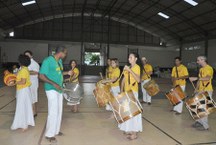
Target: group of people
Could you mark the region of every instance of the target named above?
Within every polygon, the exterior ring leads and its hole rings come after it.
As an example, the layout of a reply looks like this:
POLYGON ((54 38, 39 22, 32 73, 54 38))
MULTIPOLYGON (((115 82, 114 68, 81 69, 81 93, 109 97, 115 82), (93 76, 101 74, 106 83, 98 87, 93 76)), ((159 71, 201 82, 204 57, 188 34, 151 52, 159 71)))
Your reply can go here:
MULTIPOLYGON (((63 82, 79 82, 78 75, 79 77, 79 71, 77 67, 77 62, 71 59, 70 63, 71 69, 68 71, 64 71, 63 66, 62 59, 64 59, 67 54, 67 49, 63 46, 58 46, 55 51, 55 54, 44 59, 40 69, 37 62, 33 59, 33 55, 31 51, 25 51, 25 53, 20 55, 18 59, 20 67, 17 73, 16 88, 16 109, 14 119, 11 128, 13 130, 20 128, 24 131, 30 126, 35 126, 34 117, 37 117, 37 111, 36 102, 38 102, 38 76, 44 83, 44 87, 48 101, 48 113, 45 136, 50 142, 56 142, 56 136, 62 136, 63 134, 60 130, 63 106, 63 82), (64 80, 64 75, 70 76, 69 78, 64 80)), ((139 101, 138 96, 139 82, 143 86, 145 84, 151 80, 151 76, 153 73, 153 69, 144 56, 140 61, 138 54, 130 52, 128 60, 130 66, 124 66, 121 82, 119 78, 121 74, 119 67, 119 63, 118 58, 108 59, 108 66, 106 70, 106 80, 102 83, 111 83, 111 90, 114 96, 116 96, 121 92, 132 91, 137 101, 139 101)), ((211 66, 207 64, 207 60, 205 56, 200 56, 197 58, 197 62, 201 67, 198 77, 189 77, 187 68, 183 65, 180 57, 175 57, 175 65, 172 70, 171 79, 172 77, 173 88, 177 85, 181 86, 182 90, 185 91, 187 77, 192 82, 197 81, 197 85, 195 92, 199 92, 207 91, 211 98, 213 91, 212 82, 213 74, 213 70, 211 66)), ((125 134, 128 139, 133 140, 138 137, 138 132, 142 132, 143 129, 142 124, 142 115, 140 114, 119 125, 118 128, 125 134)), ((209 128, 208 121, 208 117, 203 117, 195 122, 192 126, 200 130, 206 130, 209 128)), ((142 87, 143 97, 142 103, 146 103, 151 106, 151 97, 143 87, 142 87)), ((182 113, 183 105, 183 101, 173 108, 177 115, 182 113)), ((72 106, 72 111, 77 112, 78 110, 78 104, 72 106)), ((105 109, 109 110, 111 109, 108 104, 105 109)))
MULTIPOLYGON (((175 66, 173 67, 171 76, 172 78, 173 87, 179 85, 184 92, 185 92, 186 88, 186 79, 188 78, 190 82, 191 82, 193 86, 195 81, 196 81, 196 84, 194 92, 195 95, 198 94, 202 93, 207 92, 210 98, 212 99, 213 91, 212 81, 214 73, 213 69, 207 62, 207 58, 204 56, 198 56, 197 59, 197 63, 201 68, 199 69, 199 73, 197 77, 189 77, 189 74, 187 68, 182 63, 182 61, 180 57, 176 57, 175 60, 175 66)), ((191 126, 198 130, 202 130, 201 131, 210 129, 209 128, 208 121, 208 116, 205 116, 195 121, 195 123, 191 126)), ((176 115, 178 115, 182 113, 183 107, 183 102, 182 100, 179 104, 174 107, 172 111, 176 112, 176 115)))
MULTIPOLYGON (((138 101, 138 84, 141 83, 143 98, 139 103, 146 103, 151 106, 151 100, 152 96, 149 95, 143 86, 151 80, 151 76, 153 73, 153 68, 151 64, 149 64, 147 58, 143 57, 139 61, 139 56, 135 53, 130 53, 128 59, 130 66, 125 66, 123 70, 123 79, 120 79, 120 70, 118 66, 119 63, 117 58, 107 60, 106 79, 103 83, 111 83, 111 91, 113 94, 113 96, 117 96, 120 93, 124 91, 126 92, 131 90, 138 101)), ((207 58, 204 56, 197 57, 197 62, 200 66, 199 75, 196 77, 189 77, 189 75, 187 67, 183 65, 180 57, 176 57, 174 63, 174 67, 172 68, 171 79, 173 88, 179 85, 184 93, 186 89, 186 78, 192 83, 197 80, 197 84, 194 93, 197 94, 207 91, 210 97, 212 98, 213 89, 212 84, 213 73, 213 69, 207 62, 207 58)), ((123 131, 127 138, 132 140, 138 138, 137 133, 142 131, 142 119, 140 114, 127 121, 119 125, 119 129, 123 131)), ((195 123, 191 126, 199 130, 209 130, 208 120, 208 116, 199 119, 195 121, 195 123)), ((175 106, 171 111, 175 112, 176 115, 180 115, 182 112, 184 104, 182 100, 180 103, 175 106)), ((106 110, 111 110, 110 106, 106 104, 106 110)))
MULTIPOLYGON (((78 75, 79 77, 79 71, 77 67, 77 63, 75 60, 71 60, 69 65, 72 68, 68 71, 63 71, 63 66, 62 59, 64 59, 67 54, 67 49, 63 46, 57 46, 55 52, 55 54, 48 57, 43 60, 41 67, 39 67, 39 64, 33 59, 33 55, 31 51, 25 51, 24 54, 19 55, 18 60, 20 67, 16 75, 16 107, 14 119, 11 128, 12 130, 21 129, 25 132, 29 126, 35 126, 35 122, 33 118, 37 116, 37 109, 36 102, 38 102, 38 92, 39 82, 38 77, 44 82, 44 87, 48 101, 48 113, 46 127, 45 137, 52 143, 57 141, 55 137, 56 135, 61 136, 64 134, 60 131, 61 122, 62 118, 63 104, 63 83, 66 82, 79 83, 78 75), (64 80, 64 75, 68 75, 70 77, 64 80)), ((71 106, 71 111, 76 112, 78 111, 78 104, 67 104, 71 106)))

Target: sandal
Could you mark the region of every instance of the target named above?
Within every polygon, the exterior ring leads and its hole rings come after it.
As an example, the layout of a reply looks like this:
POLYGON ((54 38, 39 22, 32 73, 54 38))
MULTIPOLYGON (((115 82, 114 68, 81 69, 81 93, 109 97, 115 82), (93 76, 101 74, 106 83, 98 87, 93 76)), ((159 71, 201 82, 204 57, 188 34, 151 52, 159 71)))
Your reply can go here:
POLYGON ((56 135, 61 136, 65 135, 61 132, 60 132, 56 135))
POLYGON ((134 140, 138 138, 137 135, 131 135, 127 137, 127 139, 132 140, 134 140))
POLYGON ((57 141, 55 137, 46 137, 47 140, 51 143, 56 143, 57 141))

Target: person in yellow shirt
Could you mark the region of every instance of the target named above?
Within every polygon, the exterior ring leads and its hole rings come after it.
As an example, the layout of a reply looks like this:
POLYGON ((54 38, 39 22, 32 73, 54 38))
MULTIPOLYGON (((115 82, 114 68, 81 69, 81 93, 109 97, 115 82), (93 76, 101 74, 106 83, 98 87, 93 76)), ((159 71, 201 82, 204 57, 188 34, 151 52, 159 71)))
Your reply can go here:
POLYGON ((111 58, 111 62, 112 72, 111 71, 110 75, 109 79, 103 81, 103 83, 111 83, 111 90, 114 96, 116 96, 120 93, 119 80, 118 81, 120 74, 119 63, 117 58, 113 58, 112 60, 111 58))
MULTIPOLYGON (((207 62, 207 58, 204 56, 198 56, 197 58, 197 62, 201 67, 199 71, 199 76, 197 77, 191 77, 189 78, 191 82, 198 81, 197 84, 195 91, 195 93, 202 93, 206 91, 208 92, 210 98, 212 98, 213 92, 213 88, 212 84, 213 74, 214 73, 213 69, 207 62)), ((192 126, 193 127, 198 129, 199 130, 207 130, 209 129, 208 120, 208 116, 201 118, 197 120, 196 121, 192 126)))
POLYGON ((107 62, 106 74, 106 78, 109 79, 110 77, 111 72, 112 72, 111 59, 109 58, 108 57, 107 62))
MULTIPOLYGON (((172 69, 171 77, 172 79, 173 87, 176 87, 178 84, 181 88, 183 92, 184 91, 185 93, 186 84, 186 80, 189 76, 188 69, 187 71, 186 65, 185 67, 182 63, 182 61, 180 57, 176 57, 175 60, 175 65, 172 69)), ((183 107, 183 102, 182 100, 179 104, 174 107, 172 111, 176 112, 176 115, 178 115, 182 113, 183 107)))
MULTIPOLYGON (((107 60, 106 76, 106 79, 110 79, 110 78, 112 71, 111 60, 109 57, 107 60)), ((106 110, 108 111, 112 111, 112 110, 109 104, 106 104, 106 110)))
POLYGON ((30 65, 30 59, 29 57, 24 55, 20 55, 18 59, 21 69, 18 71, 16 81, 16 109, 14 119, 11 128, 11 130, 15 130, 21 128, 23 132, 27 130, 29 125, 31 126, 35 126, 32 107, 31 94, 30 88, 31 84, 30 79, 30 73, 27 67, 30 65))
MULTIPOLYGON (((70 78, 69 78, 64 81, 68 81, 70 83, 79 83, 79 69, 77 67, 77 61, 75 60, 71 60, 69 64, 71 68, 71 74, 70 78)), ((78 110, 78 105, 81 103, 79 102, 76 104, 72 104, 68 102, 67 105, 68 105, 72 106, 71 111, 73 111, 75 114, 78 110)))
MULTIPOLYGON (((121 87, 121 92, 125 91, 125 92, 133 90, 132 91, 137 101, 139 101, 138 98, 138 83, 141 81, 140 76, 140 67, 141 66, 137 65, 138 58, 139 60, 138 54, 134 53, 130 53, 129 58, 130 59, 128 59, 131 66, 127 66, 127 64, 124 68, 124 76, 122 80, 121 87)), ((142 132, 142 114, 140 114, 136 116, 119 125, 119 129, 124 132, 127 136, 128 139, 132 140, 137 139, 137 134, 138 132, 142 132)))
MULTIPOLYGON (((143 86, 148 82, 151 80, 151 76, 153 72, 153 70, 152 66, 148 63, 147 64, 147 60, 146 57, 142 57, 142 60, 141 58, 143 65, 143 70, 142 79, 141 86, 143 86)), ((151 97, 143 87, 140 88, 142 88, 143 96, 143 101, 140 102, 142 103, 148 103, 148 105, 151 105, 151 97)))
MULTIPOLYGON (((102 83, 111 83, 111 91, 114 97, 115 97, 120 93, 120 89, 119 80, 120 74, 119 63, 117 58, 113 58, 112 60, 111 58, 111 62, 112 72, 110 74, 110 78, 103 81, 102 83)), ((114 117, 113 113, 110 117, 110 119, 114 118, 114 117)), ((111 110, 110 104, 109 106, 110 110, 111 110)), ((106 107, 107 110, 108 106, 107 108, 108 104, 106 107)))

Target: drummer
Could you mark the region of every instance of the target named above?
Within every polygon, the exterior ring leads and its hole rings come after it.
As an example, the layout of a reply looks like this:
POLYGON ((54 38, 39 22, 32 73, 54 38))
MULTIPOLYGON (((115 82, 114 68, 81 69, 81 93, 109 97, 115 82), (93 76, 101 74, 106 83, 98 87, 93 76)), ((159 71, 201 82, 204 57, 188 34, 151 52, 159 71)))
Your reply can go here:
MULTIPOLYGON (((110 78, 112 71, 111 60, 109 57, 107 60, 106 76, 106 79, 110 79, 110 78)), ((106 109, 107 111, 111 111, 112 110, 109 104, 106 104, 106 109)))
MULTIPOLYGON (((69 64, 71 68, 72 75, 70 76, 71 77, 65 80, 66 82, 75 83, 79 83, 79 78, 78 80, 79 74, 79 69, 77 67, 77 61, 75 60, 71 60, 69 64)), ((73 111, 75 114, 78 110, 78 105, 81 103, 79 102, 76 104, 70 104, 69 102, 66 104, 72 106, 71 111, 73 111)))
POLYGON ((106 74, 106 78, 109 79, 110 77, 111 72, 112 72, 111 59, 109 58, 108 57, 107 62, 106 74))
MULTIPOLYGON (((143 69, 142 82, 142 86, 146 84, 148 82, 151 80, 151 76, 153 72, 153 68, 152 67, 147 61, 146 57, 142 57, 142 60, 141 58, 143 65, 143 69)), ((151 97, 143 87, 142 87, 143 97, 143 101, 140 102, 143 103, 148 103, 148 105, 151 105, 151 97)))
MULTIPOLYGON (((182 63, 182 61, 180 57, 176 57, 175 60, 175 65, 172 69, 171 77, 172 79, 173 87, 176 87, 178 85, 180 86, 183 92, 185 92, 186 84, 186 80, 188 77, 189 76, 187 68, 182 63)), ((179 104, 174 107, 172 111, 176 112, 176 115, 178 115, 182 113, 183 107, 183 102, 182 100, 179 104)))
MULTIPOLYGON (((131 66, 125 66, 124 69, 124 75, 121 86, 121 92, 125 91, 126 92, 130 91, 132 90, 134 95, 138 102, 138 84, 140 81, 140 67, 137 63, 138 59, 138 54, 134 53, 130 53, 129 58, 130 59, 128 59, 131 66)), ((142 132, 142 115, 140 114, 136 116, 119 125, 120 130, 124 131, 124 132, 127 136, 128 139, 132 140, 137 139, 137 134, 138 132, 142 132)))
MULTIPOLYGON (((198 56, 197 58, 197 62, 201 67, 199 71, 199 76, 197 77, 191 77, 189 78, 191 82, 197 81, 197 86, 195 92, 196 93, 202 93, 206 91, 207 91, 210 97, 212 98, 213 92, 212 80, 213 78, 213 69, 207 62, 207 58, 204 56, 198 56)), ((198 129, 199 130, 207 130, 209 129, 208 120, 208 116, 201 118, 196 121, 192 126, 193 127, 198 129)))
POLYGON ((111 63, 112 71, 109 76, 110 76, 109 79, 103 81, 103 83, 111 83, 111 90, 114 96, 116 96, 120 93, 119 80, 118 80, 120 75, 119 62, 117 58, 113 58, 112 60, 111 58, 111 63))

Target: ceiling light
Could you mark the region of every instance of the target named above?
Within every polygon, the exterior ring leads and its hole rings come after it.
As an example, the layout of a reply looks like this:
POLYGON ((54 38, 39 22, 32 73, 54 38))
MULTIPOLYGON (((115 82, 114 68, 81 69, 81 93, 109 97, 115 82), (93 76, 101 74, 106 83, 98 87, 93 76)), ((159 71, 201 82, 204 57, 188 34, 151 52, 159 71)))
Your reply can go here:
POLYGON ((195 6, 199 4, 193 0, 183 0, 186 2, 193 6, 195 6))
POLYGON ((169 19, 169 16, 161 12, 159 12, 158 15, 159 15, 165 18, 165 19, 169 19))
POLYGON ((10 32, 9 35, 10 37, 14 37, 14 32, 10 32))
POLYGON ((34 0, 22 0, 22 5, 25 6, 30 5, 36 3, 36 1, 34 0))

